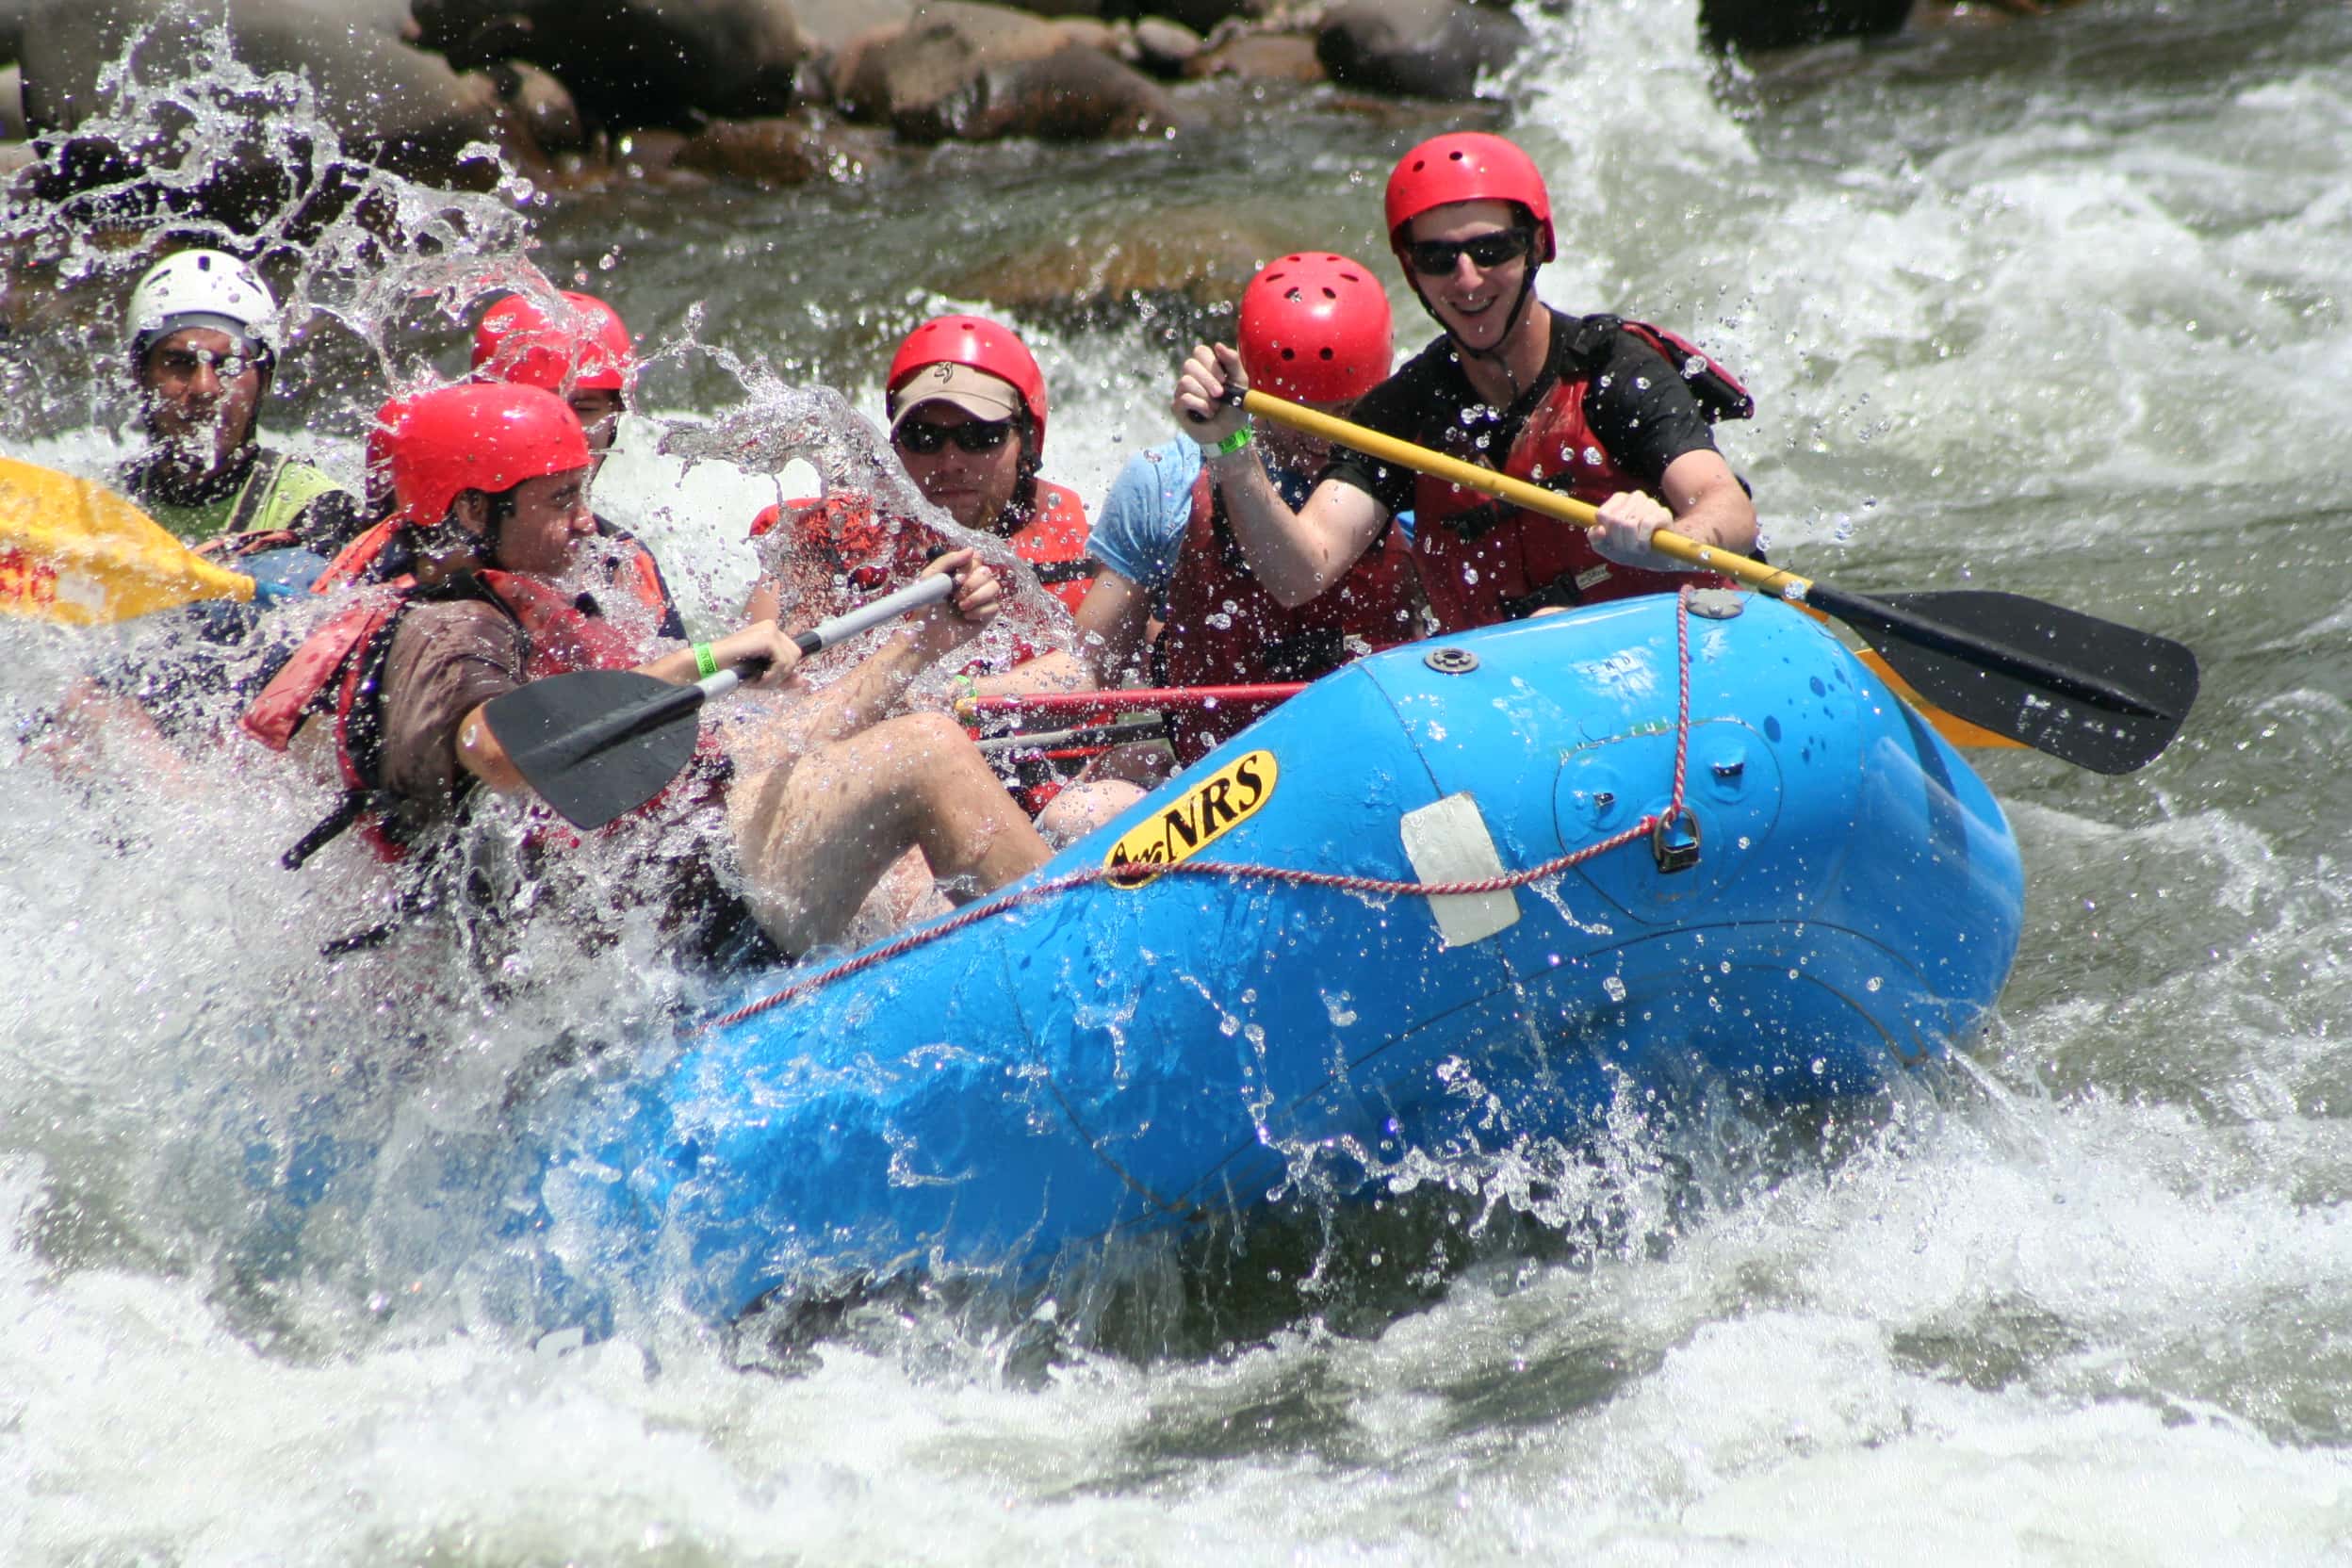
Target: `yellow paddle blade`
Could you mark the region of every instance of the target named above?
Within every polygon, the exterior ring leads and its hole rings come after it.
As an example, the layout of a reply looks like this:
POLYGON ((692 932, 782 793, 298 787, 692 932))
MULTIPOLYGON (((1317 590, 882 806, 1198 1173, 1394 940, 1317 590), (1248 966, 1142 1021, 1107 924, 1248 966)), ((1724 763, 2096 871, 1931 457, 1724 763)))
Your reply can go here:
POLYGON ((0 612, 76 626, 106 624, 204 599, 252 600, 254 580, 200 558, 129 500, 92 482, 24 462, 0 458, 0 612))

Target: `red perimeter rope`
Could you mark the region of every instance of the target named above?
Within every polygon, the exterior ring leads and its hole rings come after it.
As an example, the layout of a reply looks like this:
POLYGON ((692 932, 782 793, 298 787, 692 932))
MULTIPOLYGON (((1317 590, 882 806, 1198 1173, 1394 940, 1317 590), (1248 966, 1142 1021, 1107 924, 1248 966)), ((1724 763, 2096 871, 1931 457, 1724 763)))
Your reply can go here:
MULTIPOLYGON (((1474 880, 1432 883, 1244 863, 1186 860, 1150 870, 1150 877, 1186 876, 1258 881, 1363 893, 1431 897, 1484 894, 1508 890, 1548 877, 1649 835, 1683 815, 1690 728, 1689 588, 1677 597, 1678 708, 1672 793, 1664 812, 1646 815, 1616 835, 1530 868, 1474 880)), ((939 923, 918 928, 727 1013, 704 1021, 694 1033, 724 1028, 814 992, 858 972, 1019 906, 1138 872, 1131 866, 1100 865, 1070 872, 970 906, 939 923)))

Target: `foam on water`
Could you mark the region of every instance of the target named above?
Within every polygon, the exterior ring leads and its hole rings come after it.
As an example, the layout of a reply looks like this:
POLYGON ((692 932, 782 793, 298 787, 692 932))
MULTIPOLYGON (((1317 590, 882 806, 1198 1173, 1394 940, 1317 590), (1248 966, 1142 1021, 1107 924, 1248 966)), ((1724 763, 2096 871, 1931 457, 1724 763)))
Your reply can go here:
MULTIPOLYGON (((2113 21, 2082 8, 2044 24, 2053 64, 1962 39, 1786 79, 1710 62, 1687 1, 1613 0, 1533 23, 1544 53, 1514 86, 1563 210, 1556 302, 1625 308, 1692 333, 1751 380, 1764 412, 1725 442, 1756 482, 1780 551, 1839 580, 2016 587, 2192 636, 2207 656, 2208 695, 2179 754, 2132 780, 2087 779, 2034 757, 1986 759, 2026 846, 2034 905, 2002 1023, 1952 1081, 1796 1127, 1708 1108, 1627 1104, 1592 1150, 1524 1149, 1476 1168, 1408 1155, 1370 1211, 1322 1201, 1323 1150, 1296 1151, 1288 1209, 1177 1256, 1120 1257, 1011 1302, 939 1292, 856 1304, 813 1352, 775 1362, 648 1301, 610 1340, 534 1347, 508 1309, 530 1287, 533 1252, 433 1197, 472 1162, 495 1192, 505 1088, 551 1039, 642 1040, 682 992, 653 932, 624 925, 596 952, 543 922, 514 935, 488 977, 432 947, 326 962, 318 945, 368 920, 383 895, 355 852, 292 879, 270 858, 325 811, 326 793, 226 758, 69 791, 12 749, 0 756, 0 948, 11 978, 0 1059, 0 1559, 29 1563, 1006 1561, 1467 1562, 2326 1562, 2352 1537, 2342 1390, 2352 1372, 2344 894, 2342 528, 2351 428, 2352 53, 2339 24, 2295 59, 2214 68, 2223 90, 2067 74, 2066 49, 2113 21), (380 1151, 294 1218, 278 1203, 325 1104, 380 1151)), ((447 254, 384 257, 380 233, 276 258, 292 296, 341 324, 289 351, 287 371, 347 338, 393 384, 453 361, 467 305, 522 275, 539 202, 390 188, 402 211, 454 224, 447 254)), ((700 482, 730 519, 793 456, 828 483, 871 454, 879 384, 799 388, 769 372, 830 306, 813 300, 772 359, 720 371, 721 399, 668 395, 721 361, 682 310, 656 404, 697 418, 631 495, 657 507, 690 456, 757 459, 700 482)), ((1167 350, 1152 334, 1023 322, 1056 393, 1051 473, 1096 499, 1124 457, 1166 436, 1167 350)), ((56 356, 10 360, 8 450, 96 473, 122 406, 58 377, 113 353, 103 310, 58 325, 56 356)), ((0 629, 0 719, 11 732, 72 678, 87 645, 13 623, 0 629)), ((722 617, 744 573, 738 532, 663 516, 705 617, 722 617)), ((114 302, 132 262, 59 224, 55 275, 114 302)), ((347 478, 371 397, 338 402, 321 378, 297 390, 347 478)), ((1333 205, 1376 202, 1328 152, 1333 205)))

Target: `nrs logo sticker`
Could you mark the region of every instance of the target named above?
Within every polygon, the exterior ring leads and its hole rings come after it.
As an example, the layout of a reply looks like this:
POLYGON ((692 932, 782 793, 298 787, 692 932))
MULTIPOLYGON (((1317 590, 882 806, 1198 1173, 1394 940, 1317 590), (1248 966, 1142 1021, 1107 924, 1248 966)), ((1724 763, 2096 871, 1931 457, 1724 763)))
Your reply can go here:
POLYGON ((1152 817, 1125 833, 1112 845, 1102 863, 1113 872, 1111 885, 1125 889, 1139 888, 1153 879, 1164 868, 1190 858, 1260 809, 1274 792, 1280 771, 1273 752, 1256 749, 1222 767, 1152 817))

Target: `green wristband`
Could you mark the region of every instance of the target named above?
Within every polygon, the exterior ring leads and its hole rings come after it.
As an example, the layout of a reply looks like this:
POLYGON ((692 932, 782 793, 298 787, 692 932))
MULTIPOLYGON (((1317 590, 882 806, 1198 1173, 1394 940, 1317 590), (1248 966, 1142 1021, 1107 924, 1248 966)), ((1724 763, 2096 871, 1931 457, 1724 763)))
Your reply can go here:
POLYGON ((1231 454, 1249 445, 1252 439, 1252 429, 1245 424, 1212 447, 1213 453, 1220 456, 1231 454))
POLYGON ((718 665, 710 645, 706 643, 692 644, 698 677, 707 678, 718 673, 718 665))

